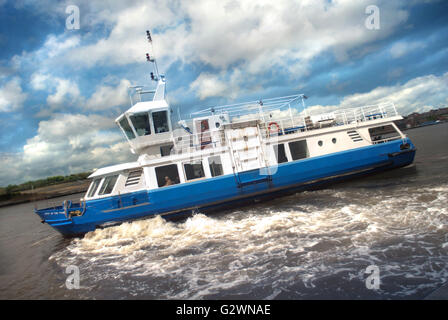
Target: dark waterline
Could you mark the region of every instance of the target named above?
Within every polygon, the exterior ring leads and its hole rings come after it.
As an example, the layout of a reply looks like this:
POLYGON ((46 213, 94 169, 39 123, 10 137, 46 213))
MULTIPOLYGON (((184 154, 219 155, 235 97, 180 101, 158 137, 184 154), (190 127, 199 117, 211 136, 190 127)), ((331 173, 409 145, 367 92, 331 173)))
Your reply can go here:
POLYGON ((408 167, 334 185, 322 190, 301 193, 252 206, 208 216, 199 214, 183 222, 167 222, 158 218, 130 223, 90 233, 82 239, 64 239, 47 225, 41 224, 34 212, 32 203, 0 208, 0 299, 120 299, 127 298, 150 299, 326 299, 421 299, 448 279, 448 123, 405 131, 418 149, 414 164, 408 167), (80 289, 67 290, 65 283, 67 276, 65 270, 68 265, 77 265, 80 271, 80 289), (370 264, 379 267, 381 283, 379 290, 366 289, 366 269, 370 264))

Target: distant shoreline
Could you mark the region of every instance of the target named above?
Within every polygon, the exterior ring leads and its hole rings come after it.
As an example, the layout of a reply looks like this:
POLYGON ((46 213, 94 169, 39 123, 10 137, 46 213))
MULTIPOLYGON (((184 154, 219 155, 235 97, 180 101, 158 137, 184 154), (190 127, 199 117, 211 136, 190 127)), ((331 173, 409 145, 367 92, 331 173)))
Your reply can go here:
POLYGON ((14 205, 55 198, 79 193, 85 193, 87 190, 91 180, 84 179, 79 181, 69 182, 48 186, 20 192, 16 194, 13 194, 11 199, 0 201, 0 207, 4 207, 14 205))

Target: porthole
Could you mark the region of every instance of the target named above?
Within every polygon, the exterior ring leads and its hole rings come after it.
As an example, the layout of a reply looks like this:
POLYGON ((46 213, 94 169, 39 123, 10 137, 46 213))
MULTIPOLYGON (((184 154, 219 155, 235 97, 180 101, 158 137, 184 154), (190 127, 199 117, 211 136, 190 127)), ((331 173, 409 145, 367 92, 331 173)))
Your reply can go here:
POLYGON ((323 143, 320 139, 318 142, 319 147, 320 146, 324 145, 323 144, 323 143))
POLYGON ((332 141, 335 145, 337 141, 336 138, 333 138, 332 141))

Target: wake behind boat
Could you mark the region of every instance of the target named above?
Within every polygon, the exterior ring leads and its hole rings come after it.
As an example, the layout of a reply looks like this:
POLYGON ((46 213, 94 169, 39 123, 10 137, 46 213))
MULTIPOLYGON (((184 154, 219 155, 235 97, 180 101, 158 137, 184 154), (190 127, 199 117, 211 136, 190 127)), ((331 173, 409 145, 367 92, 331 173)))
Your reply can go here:
MULTIPOLYGON (((166 78, 158 72, 156 60, 147 54, 147 60, 155 65, 151 78, 157 83, 156 90, 147 90, 141 86, 132 87, 131 107, 117 118, 116 122, 128 141, 131 151, 139 156, 137 161, 98 169, 88 177, 93 181, 80 203, 65 201, 61 206, 35 210, 42 220, 66 236, 82 234, 103 227, 127 221, 160 215, 166 218, 185 216, 197 211, 207 212, 292 192, 310 189, 320 184, 405 166, 414 162, 415 148, 411 141, 399 130, 394 121, 402 119, 392 103, 361 107, 316 115, 307 115, 304 102, 305 96, 301 94, 208 108, 191 114, 189 118, 175 120, 176 114, 165 98, 166 78), (145 101, 147 95, 152 95, 152 100, 145 101)), ((152 41, 148 31, 148 41, 152 41)))

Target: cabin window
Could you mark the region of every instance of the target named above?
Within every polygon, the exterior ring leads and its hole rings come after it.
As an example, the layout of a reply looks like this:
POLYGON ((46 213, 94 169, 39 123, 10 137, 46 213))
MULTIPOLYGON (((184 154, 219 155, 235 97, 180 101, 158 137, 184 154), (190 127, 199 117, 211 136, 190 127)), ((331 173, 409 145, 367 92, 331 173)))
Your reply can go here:
POLYGON ((190 163, 186 163, 184 164, 184 168, 187 180, 191 180, 201 178, 205 176, 203 168, 202 161, 198 160, 190 163))
POLYGON ((159 133, 168 132, 169 130, 168 122, 167 111, 161 111, 157 112, 153 112, 152 114, 154 127, 155 133, 159 133))
POLYGON ((110 194, 112 191, 116 183, 118 176, 119 175, 113 175, 115 176, 110 176, 105 178, 103 183, 98 194, 101 195, 110 194))
POLYGON ((298 141, 290 142, 289 145, 290 150, 292 159, 295 160, 306 158, 309 156, 308 148, 307 145, 306 140, 300 140, 302 141, 298 141))
POLYGON ((281 163, 288 162, 287 156, 286 155, 285 148, 284 144, 273 145, 274 149, 274 151, 277 161, 277 163, 281 163))
POLYGON ((319 140, 318 143, 319 146, 322 146, 323 145, 323 141, 321 140, 319 140))
POLYGON ((400 135, 392 125, 384 125, 386 126, 382 126, 371 128, 369 128, 369 132, 371 139, 372 142, 376 142, 379 143, 401 138, 400 135))
POLYGON ((168 165, 155 168, 156 175, 159 188, 160 187, 162 187, 176 184, 180 183, 179 175, 177 165, 175 164, 171 164, 173 165, 168 165))
POLYGON ((337 141, 337 139, 336 138, 332 138, 332 141, 335 145, 337 141))
POLYGON ((87 195, 87 197, 93 197, 95 194, 98 188, 99 184, 101 180, 102 179, 95 179, 91 184, 91 186, 87 195))
POLYGON ((119 122, 121 128, 122 128, 126 135, 128 139, 134 139, 135 137, 135 135, 133 131, 132 130, 131 126, 130 126, 126 117, 123 117, 119 122))
POLYGON ((140 170, 129 171, 127 179, 125 183, 125 187, 126 187, 139 184, 142 173, 142 169, 138 169, 140 170))
POLYGON ((208 157, 209 166, 212 177, 223 175, 223 167, 221 161, 221 157, 219 156, 208 157))
POLYGON ((172 148, 173 150, 173 146, 171 143, 170 145, 162 146, 160 148, 160 152, 162 157, 167 156, 169 156, 171 153, 172 148))
POLYGON ((141 136, 150 135, 151 133, 150 125, 149 121, 149 117, 147 113, 139 113, 141 114, 136 114, 132 115, 129 117, 133 125, 135 130, 137 133, 137 135, 141 136))

